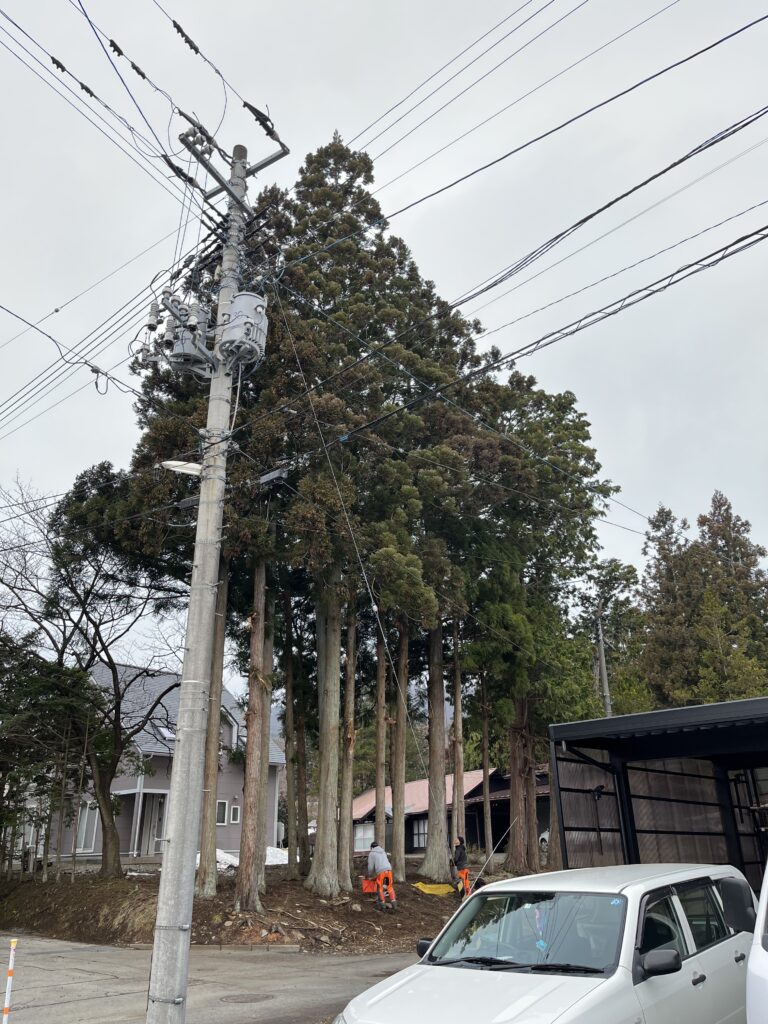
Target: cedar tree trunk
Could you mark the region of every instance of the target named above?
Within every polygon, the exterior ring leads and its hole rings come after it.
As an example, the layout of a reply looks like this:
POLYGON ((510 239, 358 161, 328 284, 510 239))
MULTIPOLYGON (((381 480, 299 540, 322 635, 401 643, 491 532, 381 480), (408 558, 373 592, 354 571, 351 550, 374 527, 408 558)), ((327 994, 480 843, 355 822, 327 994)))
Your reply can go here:
POLYGON ((318 895, 331 899, 339 894, 337 816, 338 808, 340 714, 339 716, 340 682, 341 609, 338 590, 340 573, 336 570, 326 585, 319 605, 322 609, 325 627, 322 644, 320 640, 321 615, 318 615, 318 660, 323 655, 323 670, 318 679, 320 702, 318 815, 314 857, 305 885, 308 890, 318 895))
POLYGON ((536 779, 534 741, 530 731, 526 730, 525 737, 525 752, 526 764, 525 768, 526 792, 527 838, 529 868, 532 873, 538 873, 541 869, 538 836, 539 836, 536 793, 536 779))
POLYGON ((453 697, 454 708, 453 729, 453 760, 454 764, 451 838, 455 840, 457 836, 466 836, 464 793, 464 755, 462 681, 460 651, 459 620, 455 617, 453 623, 453 697))
POLYGON ((235 891, 235 909, 240 910, 262 911, 255 871, 257 842, 259 779, 261 768, 263 663, 265 627, 265 606, 266 566, 264 560, 259 560, 254 571, 253 605, 250 621, 250 660, 248 686, 248 702, 245 716, 246 739, 240 852, 235 891))
POLYGON ((257 806, 256 848, 254 863, 255 884, 262 895, 266 890, 266 879, 267 817, 270 738, 271 728, 272 686, 274 654, 275 598, 274 591, 267 591, 265 607, 265 636, 262 662, 260 766, 258 779, 257 806))
POLYGON ((356 647, 357 615, 356 598, 350 598, 347 608, 343 730, 338 849, 338 873, 339 883, 342 889, 349 892, 354 891, 351 868, 353 849, 353 818, 352 814, 355 740, 355 683, 357 652, 356 647))
POLYGON ((294 715, 294 670, 292 609, 290 592, 286 590, 283 596, 284 639, 283 666, 285 692, 285 716, 284 721, 286 761, 287 817, 288 879, 294 880, 298 878, 297 847, 297 824, 296 777, 296 749, 294 715))
POLYGON ((395 706, 390 773, 391 780, 393 825, 392 838, 392 855, 391 859, 394 881, 404 882, 406 873, 405 850, 405 777, 406 759, 408 676, 409 660, 409 626, 407 617, 399 616, 397 624, 399 643, 397 673, 394 681, 394 696, 395 706))
MULTIPOLYGON (((481 706, 482 726, 481 743, 483 814, 485 846, 485 858, 490 861, 494 852, 494 844, 490 795, 489 730, 489 710, 487 696, 487 684, 484 675, 481 684, 481 706)), ((493 863, 489 862, 491 873, 493 872, 493 863)))
POLYGON ((308 875, 311 864, 308 830, 308 796, 307 773, 306 734, 306 718, 304 680, 302 671, 300 690, 296 702, 296 766, 298 850, 300 874, 304 877, 308 875))
POLYGON ((226 616, 228 593, 229 561, 222 555, 220 559, 215 615, 214 640, 211 673, 205 755, 203 799, 201 822, 200 860, 196 878, 195 896, 208 899, 215 897, 217 889, 216 828, 216 812, 220 749, 221 723, 221 711, 226 635, 226 616))
POLYGON ((418 873, 436 883, 446 883, 450 881, 450 859, 448 843, 445 774, 446 731, 445 726, 445 690, 443 670, 443 624, 439 621, 437 627, 429 631, 428 705, 429 770, 428 826, 426 852, 418 873))
POLYGON ((528 869, 528 862, 526 845, 527 828, 526 819, 524 765, 525 759, 523 734, 519 718, 509 729, 510 761, 510 827, 505 868, 511 875, 524 875, 528 869))
POLYGON ((377 627, 376 646, 376 721, 375 770, 375 824, 374 837, 377 844, 384 849, 386 845, 386 758, 387 736, 387 695, 386 690, 387 672, 386 653, 384 639, 381 629, 377 627))

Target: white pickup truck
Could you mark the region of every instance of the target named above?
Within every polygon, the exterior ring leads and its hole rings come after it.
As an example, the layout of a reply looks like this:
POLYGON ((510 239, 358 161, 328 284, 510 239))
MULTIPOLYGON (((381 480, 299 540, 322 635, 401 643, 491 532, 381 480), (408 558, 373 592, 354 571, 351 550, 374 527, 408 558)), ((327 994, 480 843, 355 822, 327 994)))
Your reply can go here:
POLYGON ((416 948, 421 960, 352 1000, 334 1023, 339 1024, 556 1024, 745 1024, 746 960, 751 938, 740 928, 754 897, 741 872, 724 865, 620 865, 558 872, 489 884, 476 892, 460 908, 436 939, 422 939, 416 948))

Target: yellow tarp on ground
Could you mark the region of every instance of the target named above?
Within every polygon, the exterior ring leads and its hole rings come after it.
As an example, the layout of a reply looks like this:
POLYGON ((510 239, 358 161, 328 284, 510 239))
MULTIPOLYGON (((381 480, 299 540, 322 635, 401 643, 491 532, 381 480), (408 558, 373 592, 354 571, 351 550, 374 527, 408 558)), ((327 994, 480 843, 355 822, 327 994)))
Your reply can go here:
POLYGON ((418 882, 413 884, 413 887, 426 894, 441 896, 455 895, 455 890, 451 885, 445 884, 433 884, 418 882))

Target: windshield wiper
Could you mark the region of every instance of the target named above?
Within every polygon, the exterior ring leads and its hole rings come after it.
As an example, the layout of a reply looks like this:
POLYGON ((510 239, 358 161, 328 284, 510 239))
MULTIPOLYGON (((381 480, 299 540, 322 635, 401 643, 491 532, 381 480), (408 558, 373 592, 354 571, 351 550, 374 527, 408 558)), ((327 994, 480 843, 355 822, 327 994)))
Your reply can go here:
POLYGON ((541 963, 534 963, 527 965, 531 971, 548 971, 562 973, 567 972, 574 973, 605 974, 605 969, 585 965, 581 965, 569 963, 543 962, 541 963))
POLYGON ((437 959, 432 962, 436 965, 452 965, 465 963, 496 968, 517 968, 527 966, 513 961, 491 956, 469 956, 446 959, 437 959))

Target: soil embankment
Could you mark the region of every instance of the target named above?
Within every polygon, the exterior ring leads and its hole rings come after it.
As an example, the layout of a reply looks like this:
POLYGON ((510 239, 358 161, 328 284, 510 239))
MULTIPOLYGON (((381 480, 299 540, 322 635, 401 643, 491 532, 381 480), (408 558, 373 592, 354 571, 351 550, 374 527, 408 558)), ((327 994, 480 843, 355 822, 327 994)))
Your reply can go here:
MULTIPOLYGON (((397 887, 397 913, 381 913, 370 897, 358 892, 326 901, 308 893, 300 882, 287 880, 284 868, 267 868, 268 891, 263 899, 264 913, 233 912, 233 880, 222 879, 216 899, 195 902, 191 942, 199 944, 230 945, 286 944, 300 946, 303 950, 351 953, 411 952, 418 938, 435 935, 458 905, 458 897, 425 895, 408 882, 397 887)), ((158 883, 158 875, 136 876, 107 880, 83 874, 71 882, 69 877, 47 882, 0 883, 0 930, 27 932, 60 939, 118 946, 152 943, 158 883)))

